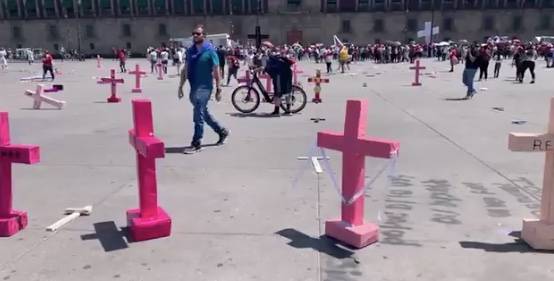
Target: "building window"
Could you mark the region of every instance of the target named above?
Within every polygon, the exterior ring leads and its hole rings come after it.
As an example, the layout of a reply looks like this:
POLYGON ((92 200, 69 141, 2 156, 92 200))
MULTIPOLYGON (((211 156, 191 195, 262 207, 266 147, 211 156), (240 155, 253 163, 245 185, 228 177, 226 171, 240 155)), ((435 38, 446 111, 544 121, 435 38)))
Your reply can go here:
POLYGON ((494 17, 490 16, 488 16, 483 19, 483 29, 487 31, 490 31, 494 29, 495 22, 494 21, 494 17))
POLYGON ((302 1, 300 0, 287 0, 287 7, 290 8, 296 9, 301 7, 302 3, 302 1))
POLYGON ((131 42, 126 42, 126 49, 129 50, 133 47, 132 46, 131 42))
POLYGON ((212 0, 212 6, 213 4, 212 10, 213 14, 218 15, 223 15, 224 13, 223 4, 223 0, 212 0))
POLYGON ((94 43, 90 43, 89 46, 90 50, 94 50, 95 48, 95 44, 94 43))
POLYGON ((21 27, 17 26, 13 26, 12 29, 12 38, 16 40, 20 40, 22 37, 21 27))
POLYGON ((358 11, 368 11, 370 6, 370 1, 368 0, 359 0, 358 3, 358 11))
POLYGON ((15 46, 19 49, 22 48, 22 44, 18 44, 15 46))
POLYGON ((343 20, 342 23, 342 32, 345 33, 351 33, 351 21, 349 20, 343 20))
POLYGON ((548 15, 543 15, 540 20, 539 27, 539 29, 545 30, 550 29, 551 25, 551 17, 548 15))
POLYGON ((373 31, 379 33, 384 31, 384 23, 382 19, 377 19, 374 21, 373 30, 373 31))
POLYGON ((119 3, 119 5, 120 15, 127 16, 131 14, 131 11, 130 0, 120 0, 119 3))
POLYGON ((194 14, 199 15, 204 14, 204 1, 202 0, 192 0, 192 10, 194 14))
POLYGON ((242 0, 231 0, 231 14, 242 14, 244 13, 242 8, 243 8, 242 4, 242 0))
POLYGON ((130 37, 131 35, 131 28, 130 24, 123 24, 122 27, 122 33, 124 37, 130 37))
POLYGON ((139 15, 148 15, 149 13, 148 6, 148 0, 137 0, 136 3, 136 5, 138 12, 139 15))
POLYGON ((48 34, 50 39, 57 39, 59 38, 59 34, 58 29, 56 25, 49 25, 48 28, 48 34))
POLYGON ((323 0, 326 1, 327 12, 336 12, 338 10, 337 7, 337 0, 323 0))
POLYGON ((60 44, 56 43, 52 45, 54 46, 53 47, 55 51, 59 51, 59 45, 60 44))
POLYGON ((85 28, 85 34, 86 38, 94 38, 96 37, 94 25, 86 25, 85 28))
POLYGON ((453 31, 454 29, 454 22, 453 18, 444 18, 443 23, 443 29, 446 31, 453 31))
POLYGON ((412 32, 418 31, 417 30, 417 26, 418 24, 417 19, 408 19, 406 23, 406 30, 412 32))
POLYGON ((523 20, 521 16, 515 16, 514 18, 513 16, 512 26, 512 30, 514 31, 518 31, 522 29, 523 20))
POLYGON ((166 24, 162 24, 164 23, 158 25, 158 34, 161 36, 167 36, 167 28, 166 24))

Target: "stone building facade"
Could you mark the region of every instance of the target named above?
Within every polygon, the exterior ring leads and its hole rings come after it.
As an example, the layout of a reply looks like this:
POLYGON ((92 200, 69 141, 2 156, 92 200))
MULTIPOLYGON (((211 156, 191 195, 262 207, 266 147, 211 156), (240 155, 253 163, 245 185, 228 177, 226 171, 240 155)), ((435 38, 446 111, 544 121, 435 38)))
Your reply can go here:
POLYGON ((479 40, 486 36, 496 35, 517 36, 527 41, 537 35, 554 35, 552 17, 554 9, 554 0, 0 0, 0 46, 11 47, 34 47, 54 50, 63 45, 67 49, 81 49, 85 54, 110 53, 113 47, 124 47, 141 53, 150 45, 156 46, 172 37, 188 37, 194 25, 203 23, 209 33, 229 33, 236 40, 244 42, 259 21, 263 33, 267 33, 274 43, 290 43, 298 41, 305 43, 332 43, 333 34, 348 41, 362 44, 373 42, 377 39, 401 41, 416 37, 417 31, 422 29, 425 21, 433 21, 434 25, 440 27, 440 34, 436 35, 435 40, 452 39, 479 40))

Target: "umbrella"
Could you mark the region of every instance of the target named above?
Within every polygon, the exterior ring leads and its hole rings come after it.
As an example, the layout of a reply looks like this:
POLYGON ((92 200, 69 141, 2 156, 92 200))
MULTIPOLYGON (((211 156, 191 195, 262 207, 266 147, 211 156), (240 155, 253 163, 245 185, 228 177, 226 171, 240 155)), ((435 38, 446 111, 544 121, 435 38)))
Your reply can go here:
POLYGON ((442 47, 443 46, 448 46, 451 44, 449 42, 443 41, 435 45, 440 46, 442 47))

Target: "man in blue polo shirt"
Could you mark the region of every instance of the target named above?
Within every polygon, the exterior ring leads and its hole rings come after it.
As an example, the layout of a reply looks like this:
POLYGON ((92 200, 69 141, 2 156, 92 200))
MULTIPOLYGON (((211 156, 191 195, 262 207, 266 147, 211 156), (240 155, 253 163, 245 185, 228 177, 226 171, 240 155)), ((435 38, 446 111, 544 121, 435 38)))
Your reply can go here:
POLYGON ((186 62, 185 67, 182 72, 178 94, 180 99, 184 96, 182 88, 186 80, 189 79, 190 89, 189 99, 193 106, 194 135, 191 143, 191 147, 185 149, 184 153, 187 154, 197 152, 201 150, 201 141, 203 137, 205 121, 219 136, 218 145, 222 145, 225 141, 229 134, 229 131, 219 124, 208 111, 207 106, 211 96, 215 78, 216 92, 216 100, 220 102, 221 98, 219 60, 215 48, 209 42, 205 42, 205 33, 203 27, 199 26, 193 30, 192 34, 194 43, 186 52, 186 62))

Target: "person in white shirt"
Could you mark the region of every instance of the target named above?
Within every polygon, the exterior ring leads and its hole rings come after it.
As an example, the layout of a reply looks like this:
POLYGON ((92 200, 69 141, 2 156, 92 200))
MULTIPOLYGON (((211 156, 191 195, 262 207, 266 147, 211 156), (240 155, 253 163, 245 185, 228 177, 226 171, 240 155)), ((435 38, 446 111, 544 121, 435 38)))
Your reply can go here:
POLYGON ((157 51, 154 49, 153 48, 149 54, 149 59, 151 66, 151 73, 154 73, 155 66, 157 62, 158 56, 157 51))
POLYGON ((177 75, 180 75, 181 66, 183 61, 183 53, 181 49, 179 48, 178 48, 175 53, 174 56, 174 63, 177 68, 177 75))
POLYGON ((2 70, 7 69, 8 65, 6 57, 7 57, 7 52, 4 48, 0 48, 0 66, 2 70))
POLYGON ((160 54, 163 71, 166 75, 167 74, 167 70, 169 58, 169 53, 167 49, 163 49, 160 54))
POLYGON ((26 53, 28 54, 26 54, 27 56, 28 64, 31 65, 34 61, 34 55, 32 50, 30 49, 28 49, 26 53))

